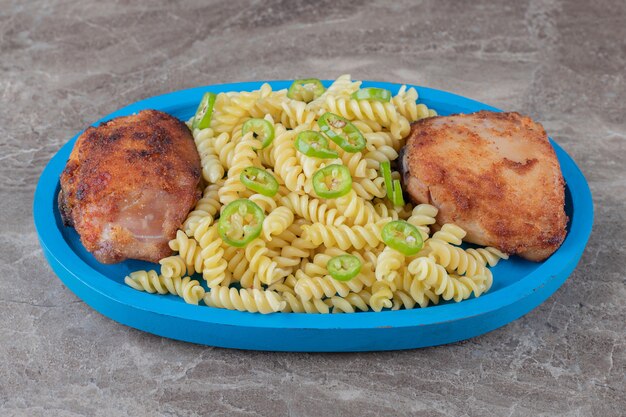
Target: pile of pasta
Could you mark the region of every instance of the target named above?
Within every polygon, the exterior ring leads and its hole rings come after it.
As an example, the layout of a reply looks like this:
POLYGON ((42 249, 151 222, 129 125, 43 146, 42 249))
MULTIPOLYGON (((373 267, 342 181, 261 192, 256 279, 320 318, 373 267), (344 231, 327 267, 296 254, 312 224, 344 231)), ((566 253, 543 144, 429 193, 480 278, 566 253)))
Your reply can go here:
POLYGON ((389 102, 351 99, 362 84, 343 74, 333 82, 320 97, 308 102, 288 98, 286 90, 275 91, 266 83, 258 91, 221 93, 217 95, 209 129, 194 129, 193 134, 201 159, 205 187, 203 195, 169 245, 176 254, 160 260, 160 271, 135 271, 125 278, 125 283, 138 290, 153 293, 178 295, 188 303, 242 311, 266 313, 279 312, 333 313, 423 307, 445 300, 461 301, 485 293, 492 286, 492 274, 488 268, 507 256, 494 248, 462 249, 461 244, 466 232, 451 223, 436 227, 437 208, 426 204, 395 207, 386 196, 384 180, 378 172, 381 162, 395 160, 410 131, 410 123, 437 114, 419 102, 417 90, 403 86, 389 102), (298 133, 307 130, 320 131, 316 121, 324 112, 331 112, 350 120, 367 140, 363 152, 349 153, 331 142, 329 146, 339 154, 336 160, 315 159, 298 152, 293 143, 298 133), (222 240, 217 228, 217 221, 224 206, 240 197, 252 201, 265 211, 261 235, 243 248, 230 246, 222 240), (319 199, 312 188, 313 173, 330 164, 346 165, 352 177, 352 190, 344 196, 333 199, 319 199), (417 227, 424 241, 423 248, 415 256, 406 256, 381 242, 381 230, 386 223, 400 218, 417 227), (250 166, 264 168, 279 181, 279 192, 272 198, 249 190, 239 181, 242 170, 250 166), (339 281, 330 276, 326 266, 330 258, 344 254, 355 255, 363 265, 358 275, 348 281, 339 281), (249 118, 262 118, 274 125, 275 137, 270 146, 261 150, 252 133, 242 134, 242 126, 249 118))

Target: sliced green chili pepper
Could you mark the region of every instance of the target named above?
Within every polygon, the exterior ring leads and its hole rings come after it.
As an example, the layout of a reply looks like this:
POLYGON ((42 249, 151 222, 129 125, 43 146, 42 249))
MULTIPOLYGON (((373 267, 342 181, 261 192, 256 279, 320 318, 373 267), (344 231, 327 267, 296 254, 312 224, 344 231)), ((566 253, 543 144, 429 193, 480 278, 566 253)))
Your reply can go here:
POLYGON ((272 197, 276 195, 278 191, 279 185, 274 176, 268 172, 258 167, 251 166, 246 168, 241 172, 240 177, 241 183, 251 190, 268 197, 272 197))
POLYGON ((272 124, 268 121, 264 119, 253 118, 246 121, 243 125, 242 130, 242 134, 244 135, 251 131, 253 132, 255 138, 261 140, 262 144, 261 150, 270 145, 274 139, 274 128, 272 124))
POLYGON ((365 148, 366 144, 366 140, 356 126, 346 119, 338 115, 328 112, 322 115, 318 120, 318 124, 322 132, 327 135, 330 139, 347 152, 354 153, 358 152, 365 148))
POLYGON ((392 203, 396 206, 402 206, 405 204, 403 196, 403 193, 400 181, 400 180, 395 179, 397 180, 393 180, 393 185, 392 200, 391 198, 392 203))
POLYGON ((262 230, 262 224, 265 217, 263 210, 258 205, 251 201, 246 199, 238 199, 228 204, 224 209, 220 216, 218 224, 218 231, 223 241, 232 246, 237 247, 243 247, 259 236, 262 230))
POLYGON ((381 236, 384 243, 388 246, 400 252, 405 255, 410 256, 417 254, 421 249, 423 245, 423 240, 419 231, 414 225, 402 220, 398 220, 387 223, 382 229, 381 236))
POLYGON ((348 281, 358 275, 362 266, 361 262, 355 255, 344 254, 346 255, 341 255, 331 258, 327 263, 327 269, 332 278, 339 281, 348 281))
POLYGON ((294 80, 288 90, 287 97, 296 100, 308 102, 312 101, 320 96, 324 93, 325 89, 320 80, 316 78, 310 78, 308 79, 302 79, 294 80))
POLYGON ((192 128, 204 129, 210 126, 213 110, 214 105, 216 100, 216 94, 211 92, 204 93, 204 95, 198 107, 192 123, 192 128))
POLYGON ((346 194, 351 190, 352 184, 352 180, 349 169, 346 166, 337 164, 332 164, 320 169, 314 174, 312 179, 313 187, 317 195, 322 198, 337 198, 346 194))
POLYGON ((313 131, 304 131, 299 133, 295 142, 296 149, 307 156, 323 159, 333 159, 338 157, 338 153, 336 151, 329 149, 329 141, 321 133, 313 131))
POLYGON ((368 100, 388 102, 391 100, 392 95, 390 91, 385 89, 377 88, 363 88, 358 90, 351 95, 351 98, 358 100, 368 100))
POLYGON ((380 163, 380 167, 382 176, 383 176, 387 194, 387 197, 391 199, 393 195, 393 187, 390 163, 389 161, 385 161, 380 163))
POLYGON ((384 179, 387 195, 390 200, 396 206, 402 206, 406 203, 404 203, 403 193, 401 185, 400 180, 392 180, 392 176, 391 169, 389 161, 385 161, 380 163, 381 173, 384 179))

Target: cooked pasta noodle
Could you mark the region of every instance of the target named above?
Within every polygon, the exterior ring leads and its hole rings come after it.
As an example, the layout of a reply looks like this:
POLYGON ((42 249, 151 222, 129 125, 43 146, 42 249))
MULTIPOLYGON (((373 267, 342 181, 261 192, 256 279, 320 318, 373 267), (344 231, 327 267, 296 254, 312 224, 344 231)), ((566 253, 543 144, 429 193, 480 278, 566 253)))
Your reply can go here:
POLYGON ((283 128, 277 128, 275 132, 275 138, 273 144, 273 156, 275 163, 276 174, 280 176, 289 190, 299 193, 303 191, 306 177, 296 155, 296 150, 294 146, 294 141, 298 131, 297 129, 291 130, 286 130, 283 128))
POLYGON ((152 293, 166 294, 168 293, 179 296, 188 304, 198 304, 205 294, 204 289, 197 280, 193 280, 189 277, 182 278, 178 277, 167 278, 159 275, 153 270, 148 271, 137 271, 133 272, 128 276, 124 280, 126 284, 137 290, 152 293))
POLYGON ((309 226, 303 226, 303 238, 317 245, 323 244, 327 247, 336 246, 345 251, 351 247, 361 249, 367 246, 372 247, 376 247, 380 242, 380 226, 373 224, 368 224, 364 226, 351 226, 345 225, 334 226, 321 223, 315 223, 309 226))
MULTIPOLYGON (((437 114, 420 102, 417 88, 403 86, 387 101, 357 99, 352 95, 362 87, 347 74, 339 77, 317 99, 311 89, 287 98, 287 90, 274 90, 266 82, 257 91, 225 92, 217 94, 209 127, 191 132, 200 156, 204 193, 169 244, 173 254, 160 260, 160 274, 153 270, 132 272, 123 281, 136 290, 152 293, 177 295, 188 303, 247 312, 343 313, 421 308, 446 300, 461 301, 488 291, 494 281, 490 268, 509 256, 492 247, 463 249, 462 245, 466 232, 454 224, 436 225, 437 209, 429 204, 395 206, 388 197, 384 179, 379 172, 381 163, 388 161, 394 164, 410 130, 410 123, 437 114), (366 141, 360 152, 349 152, 328 137, 329 159, 318 158, 295 140, 301 132, 310 130, 326 135, 317 120, 327 111, 348 118, 366 141), (244 247, 235 247, 230 237, 222 239, 218 227, 226 205, 243 197, 262 209, 263 219, 258 222, 261 229, 244 247), (405 220, 418 229, 424 241, 422 249, 410 257, 384 244, 382 228, 393 220, 405 220), (316 172, 331 164, 344 165, 352 178, 351 190, 336 198, 322 198, 315 191, 313 178, 316 172), (272 175, 278 184, 278 191, 261 189, 241 180, 241 173, 248 167, 260 168, 272 175), (347 282, 332 277, 341 275, 327 265, 332 258, 350 254, 358 259, 360 267, 347 282), (260 133, 251 131, 244 134, 243 127, 251 119, 264 119, 273 129, 273 140, 262 143, 260 133)), ((246 215, 236 214, 228 218, 234 231, 246 230, 246 215)), ((399 179, 399 172, 392 172, 392 179, 399 179)))
POLYGON ((194 131, 194 139, 201 161, 203 178, 210 183, 214 183, 221 179, 224 176, 225 172, 224 168, 219 159, 219 155, 215 146, 215 139, 213 136, 213 132, 210 128, 194 131))
POLYGON ((485 274, 485 268, 484 264, 462 248, 458 247, 436 239, 430 239, 428 242, 428 253, 435 261, 446 269, 450 273, 456 273, 462 275, 472 276, 485 274))
POLYGON ((417 279, 424 281, 425 285, 433 289, 436 294, 441 295, 444 300, 449 300, 453 299, 458 302, 469 298, 473 291, 476 296, 480 296, 485 286, 486 276, 478 275, 470 277, 455 275, 449 275, 444 267, 436 263, 432 258, 424 257, 416 259, 409 264, 408 268, 409 272, 416 275, 417 279))
POLYGON ((435 232, 431 238, 436 239, 455 245, 459 245, 462 243, 462 239, 465 237, 466 233, 463 229, 456 225, 452 224, 444 224, 439 231, 435 232))
POLYGON ((489 264, 489 266, 493 267, 497 265, 500 259, 508 259, 508 255, 493 247, 486 247, 484 248, 473 248, 467 249, 467 253, 468 253, 476 259, 484 264, 489 264))
POLYGON ((405 256, 396 250, 389 247, 385 247, 378 257, 375 271, 376 279, 380 281, 387 281, 391 282, 395 280, 399 272, 405 264, 405 256))
POLYGON ((188 236, 192 236, 199 222, 203 219, 207 217, 213 218, 219 211, 221 206, 219 199, 219 189, 223 184, 222 180, 218 182, 210 185, 205 188, 203 196, 197 203, 193 211, 189 213, 183 225, 183 229, 188 236))
POLYGON ((373 223, 378 221, 381 219, 373 205, 369 202, 358 196, 354 190, 352 190, 344 196, 337 198, 336 201, 337 208, 342 212, 347 219, 347 223, 351 225, 365 225, 369 223, 373 223))
POLYGON ((421 234, 423 239, 427 239, 429 235, 430 231, 429 226, 436 223, 436 216, 438 212, 438 209, 431 205, 427 204, 421 204, 413 208, 411 215, 407 220, 407 222, 417 227, 421 234))
POLYGON ((345 223, 345 217, 339 213, 337 209, 331 208, 320 200, 308 195, 302 195, 292 192, 281 199, 281 203, 292 210, 297 215, 309 221, 338 226, 345 223))
POLYGON ((233 310, 253 312, 258 312, 264 314, 281 311, 286 307, 286 303, 279 294, 273 291, 256 289, 239 289, 219 286, 212 289, 204 295, 204 301, 209 306, 233 310))
POLYGON ((272 241, 272 235, 278 235, 285 231, 294 221, 294 214, 289 208, 282 206, 271 211, 264 220, 262 226, 262 230, 265 240, 272 241))
POLYGON ((181 277, 187 274, 187 268, 184 260, 178 254, 173 256, 167 257, 160 260, 159 262, 161 266, 161 273, 165 278, 181 277))

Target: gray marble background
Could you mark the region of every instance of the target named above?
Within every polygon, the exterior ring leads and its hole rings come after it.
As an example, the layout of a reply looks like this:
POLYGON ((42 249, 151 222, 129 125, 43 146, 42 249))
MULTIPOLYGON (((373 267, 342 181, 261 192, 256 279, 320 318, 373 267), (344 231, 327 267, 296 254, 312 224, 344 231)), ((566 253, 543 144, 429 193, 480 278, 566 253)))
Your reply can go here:
POLYGON ((203 2, 165 1, 0 1, 0 263, 0 416, 195 416, 209 414, 229 416, 285 415, 398 416, 619 416, 625 413, 626 319, 625 259, 626 133, 626 3, 622 0, 584 1, 517 1, 499 5, 488 0, 392 2, 338 1, 203 2), (307 76, 330 78, 348 72, 357 78, 421 84, 459 93, 505 109, 525 112, 543 123, 550 134, 580 165, 592 187, 596 213, 594 232, 578 269, 555 295, 528 315, 492 333, 455 345, 404 352, 349 354, 285 354, 224 350, 167 340, 124 327, 91 310, 60 283, 43 259, 31 218, 32 197, 39 174, 51 156, 80 129, 124 105, 157 94, 212 83, 307 76))

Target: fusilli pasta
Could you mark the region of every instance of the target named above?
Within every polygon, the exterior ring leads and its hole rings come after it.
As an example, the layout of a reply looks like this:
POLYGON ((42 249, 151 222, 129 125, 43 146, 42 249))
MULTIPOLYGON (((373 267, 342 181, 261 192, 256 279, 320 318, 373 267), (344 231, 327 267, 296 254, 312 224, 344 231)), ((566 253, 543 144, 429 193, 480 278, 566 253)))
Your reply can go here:
POLYGON ((464 249, 460 246, 467 233, 455 224, 436 225, 437 209, 429 204, 394 206, 388 197, 384 179, 379 173, 381 162, 396 161, 409 133, 411 122, 436 115, 435 111, 420 103, 417 89, 402 86, 389 102, 353 98, 362 84, 342 74, 315 100, 312 92, 287 97, 287 90, 274 91, 268 83, 256 91, 217 93, 209 128, 192 131, 201 162, 204 193, 169 244, 174 254, 159 260, 161 275, 153 270, 132 272, 123 281, 135 290, 179 296, 188 303, 248 312, 340 313, 408 309, 438 304, 440 299, 459 301, 482 294, 491 287, 494 277, 489 269, 508 256, 493 247, 464 249), (329 138, 327 146, 337 154, 326 152, 327 159, 318 158, 295 140, 300 132, 311 130, 326 135, 317 120, 327 111, 349 119, 366 141, 359 152, 350 153, 329 138), (244 247, 231 246, 236 239, 220 235, 220 217, 228 216, 232 230, 243 232, 247 226, 245 215, 230 215, 223 210, 228 203, 244 198, 255 204, 263 213, 257 223, 261 228, 244 247), (423 247, 411 257, 385 245, 381 236, 384 225, 393 220, 405 220, 417 228, 423 239, 423 247), (316 193, 313 178, 316 172, 331 164, 344 165, 352 178, 351 189, 337 198, 323 199, 316 193), (361 267, 343 281, 330 260, 343 255, 355 256, 361 267), (241 173, 248 167, 258 167, 274 177, 271 190, 257 187, 250 178, 241 179, 241 173), (251 119, 265 119, 251 122, 273 127, 273 141, 266 140, 270 135, 242 129, 251 119), (193 278, 200 275, 205 283, 193 278))

